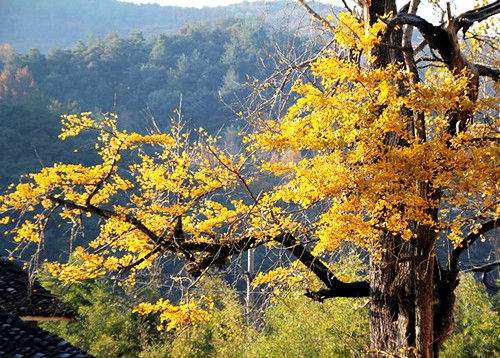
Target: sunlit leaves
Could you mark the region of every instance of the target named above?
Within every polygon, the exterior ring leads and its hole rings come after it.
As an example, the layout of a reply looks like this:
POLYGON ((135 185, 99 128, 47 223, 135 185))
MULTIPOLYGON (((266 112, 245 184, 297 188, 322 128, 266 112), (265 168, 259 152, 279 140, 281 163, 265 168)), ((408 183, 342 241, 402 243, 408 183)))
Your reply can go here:
POLYGON ((154 313, 159 315, 160 324, 158 327, 159 330, 166 329, 167 331, 180 326, 201 322, 208 321, 209 316, 207 311, 199 308, 197 304, 194 300, 176 305, 172 305, 168 300, 161 299, 154 303, 143 303, 137 306, 133 311, 143 315, 154 313))
MULTIPOLYGON (((299 206, 306 210, 316 203, 324 203, 324 211, 313 218, 313 228, 318 241, 314 251, 334 250, 345 240, 352 241, 375 252, 382 232, 388 232, 408 240, 416 237, 415 225, 424 225, 436 232, 446 231, 452 226, 467 227, 468 222, 494 216, 498 191, 498 131, 495 99, 486 97, 473 102, 469 93, 473 79, 467 69, 457 75, 440 68, 429 69, 423 82, 415 83, 411 74, 394 65, 379 69, 363 65, 364 60, 331 53, 316 60, 310 67, 315 80, 307 83, 297 82, 293 89, 300 96, 280 120, 270 120, 249 140, 255 148, 271 154, 272 160, 262 162, 262 168, 284 179, 273 196, 281 201, 299 206), (469 123, 467 130, 452 138, 449 133, 449 115, 456 112, 473 113, 478 119, 477 123, 469 123), (414 113, 420 113, 425 123, 426 141, 415 137, 414 113), (293 163, 281 156, 288 150, 298 154, 293 163), (456 213, 466 213, 467 221, 459 220, 456 213), (439 214, 438 220, 430 214, 437 210, 439 214)), ((341 14, 336 38, 339 45, 359 53, 362 59, 373 60, 372 50, 384 25, 379 22, 371 29, 348 14, 341 14)), ((457 231, 453 229, 451 237, 455 243, 460 240, 457 231)))
MULTIPOLYGON (((128 275, 131 285, 135 274, 150 267, 157 256, 169 253, 196 263, 215 255, 213 247, 236 253, 245 249, 245 243, 274 245, 285 232, 304 241, 317 256, 337 250, 346 240, 368 249, 375 259, 380 256, 380 241, 392 234, 405 240, 418 239, 419 228, 423 226, 431 233, 445 233, 456 244, 467 231, 474 230, 476 222, 497 215, 499 138, 496 99, 483 98, 475 103, 468 92, 472 78, 468 72, 454 73, 429 68, 424 82, 415 83, 411 74, 394 64, 380 69, 367 66, 374 59, 372 51, 385 25, 381 21, 369 28, 349 14, 341 14, 335 35, 337 43, 350 54, 326 53, 311 65, 312 82, 298 81, 293 88, 298 98, 283 117, 261 121, 262 125, 244 139, 245 148, 237 154, 225 149, 219 139, 201 130, 193 137, 174 121, 167 133, 139 134, 120 130, 115 114, 96 115, 89 113, 63 116, 62 140, 89 131, 96 135, 95 146, 98 162, 91 165, 60 163, 24 178, 20 184, 11 187, 0 199, 1 222, 8 225, 11 217, 19 216, 20 220, 11 232, 17 242, 42 244, 44 223, 56 212, 64 222, 74 228, 84 224, 87 215, 94 218, 99 231, 86 247, 75 248, 70 264, 49 264, 49 270, 67 283, 101 276, 128 275), (452 138, 449 128, 451 116, 457 113, 471 113, 477 123, 467 123, 467 129, 452 138), (425 135, 416 136, 418 118, 423 121, 425 135), (178 244, 182 241, 198 248, 188 252, 178 244), (202 252, 207 243, 213 252, 202 252)), ((182 301, 178 306, 162 300, 154 304, 143 304, 136 309, 142 314, 157 313, 168 330, 182 324, 206 320, 206 313, 190 301, 182 301)), ((279 281, 292 285, 305 276, 298 267, 275 270, 257 277, 255 284, 279 281)))

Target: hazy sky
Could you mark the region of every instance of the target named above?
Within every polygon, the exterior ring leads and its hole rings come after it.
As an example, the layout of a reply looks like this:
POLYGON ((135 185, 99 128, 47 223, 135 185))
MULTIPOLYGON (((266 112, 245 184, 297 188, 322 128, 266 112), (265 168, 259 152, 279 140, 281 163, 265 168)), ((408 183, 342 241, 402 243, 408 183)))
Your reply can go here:
POLYGON ((182 6, 187 7, 193 7, 216 6, 220 6, 232 4, 242 2, 241 0, 119 0, 122 1, 137 3, 156 3, 162 5, 182 6))
MULTIPOLYGON (((131 2, 139 4, 152 3, 163 5, 168 5, 188 7, 220 6, 243 2, 243 0, 119 0, 122 1, 131 2)), ((435 23, 439 22, 439 17, 436 12, 429 4, 429 0, 422 0, 419 10, 419 14, 428 20, 435 23)), ((474 7, 475 0, 449 0, 452 4, 453 14, 457 15, 474 7)), ((319 0, 319 1, 335 5, 342 6, 341 0, 319 0)), ((405 4, 408 0, 396 0, 400 7, 405 4)), ((347 0, 348 3, 352 3, 354 0, 347 0)), ((269 2, 274 0, 259 0, 269 2)), ((439 0, 443 3, 446 3, 446 0, 439 0)), ((260 1, 258 0, 246 0, 249 1, 260 1)))
MULTIPOLYGON (((162 5, 169 5, 191 7, 218 6, 227 5, 242 2, 242 0, 120 0, 123 1, 137 3, 156 3, 162 5)), ((454 4, 459 10, 467 10, 472 9, 474 4, 475 0, 451 0, 450 2, 454 4)), ((340 0, 319 0, 325 3, 328 3, 340 5, 342 4, 340 0)), ((423 0, 423 7, 429 7, 424 4, 429 1, 423 0)), ((404 3, 404 0, 398 0, 399 3, 404 3)), ((348 2, 352 2, 352 0, 348 0, 348 2)), ((256 0, 249 0, 254 1, 256 0)), ((266 0, 271 1, 273 0, 266 0)))

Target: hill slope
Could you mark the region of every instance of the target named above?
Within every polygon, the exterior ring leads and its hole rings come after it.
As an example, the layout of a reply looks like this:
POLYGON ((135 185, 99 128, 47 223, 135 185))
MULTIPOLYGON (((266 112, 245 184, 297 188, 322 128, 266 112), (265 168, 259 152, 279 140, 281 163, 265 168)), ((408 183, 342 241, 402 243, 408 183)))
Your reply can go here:
MULTIPOLYGON (((265 19, 269 23, 276 23, 273 19, 282 22, 284 18, 306 18, 304 10, 296 3, 287 1, 243 3, 229 6, 199 9, 156 5, 139 5, 112 0, 0 0, 0 43, 11 43, 17 50, 22 52, 35 47, 44 53, 55 47, 67 48, 74 45, 77 41, 92 38, 100 38, 110 33, 115 33, 121 36, 125 36, 136 29, 147 35, 175 32, 190 23, 197 22, 215 23, 227 18, 247 18, 251 17, 265 19)), ((326 5, 315 4, 316 8, 322 11, 327 9, 326 5)))

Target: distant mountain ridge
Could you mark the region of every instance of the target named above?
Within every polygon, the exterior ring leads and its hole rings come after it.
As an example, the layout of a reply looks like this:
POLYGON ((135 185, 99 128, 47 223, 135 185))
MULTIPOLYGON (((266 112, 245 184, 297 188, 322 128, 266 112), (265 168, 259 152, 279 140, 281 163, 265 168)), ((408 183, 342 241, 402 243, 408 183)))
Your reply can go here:
MULTIPOLYGON (((307 15, 297 3, 282 0, 278 1, 246 2, 229 6, 205 8, 190 8, 158 5, 154 4, 141 5, 112 0, 0 0, 0 44, 9 43, 21 52, 35 47, 44 53, 55 47, 66 48, 73 46, 78 41, 84 41, 90 38, 101 38, 110 33, 115 33, 121 36, 125 36, 134 31, 140 31, 146 36, 174 32, 191 23, 202 22, 214 23, 227 18, 261 18, 270 23, 274 23, 278 20, 283 21, 285 16, 304 19, 307 15)), ((313 5, 321 12, 326 11, 329 7, 320 3, 313 5)))

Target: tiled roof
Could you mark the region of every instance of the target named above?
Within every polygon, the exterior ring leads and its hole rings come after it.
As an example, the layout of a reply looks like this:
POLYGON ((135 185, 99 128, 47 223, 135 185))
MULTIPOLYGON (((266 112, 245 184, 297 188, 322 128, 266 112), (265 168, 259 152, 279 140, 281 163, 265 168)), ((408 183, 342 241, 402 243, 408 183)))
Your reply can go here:
POLYGON ((81 351, 62 339, 48 332, 21 320, 14 316, 0 313, 0 357, 7 358, 20 358, 24 357, 37 358, 51 357, 58 358, 85 358, 90 356, 81 351))
POLYGON ((29 274, 23 269, 19 263, 8 260, 4 258, 0 258, 0 313, 5 313, 15 315, 26 319, 39 317, 50 318, 70 318, 74 315, 73 311, 66 307, 62 302, 41 286, 39 282, 35 280, 30 280, 29 274))

